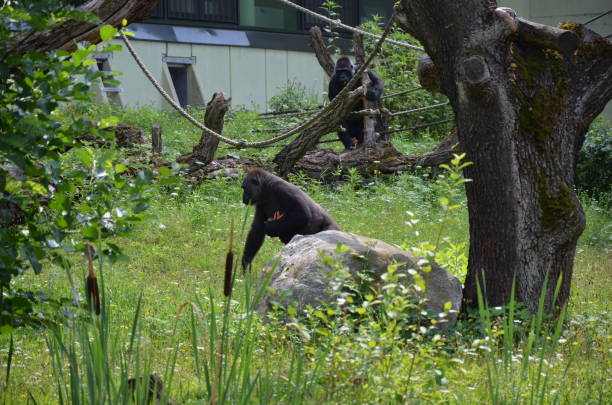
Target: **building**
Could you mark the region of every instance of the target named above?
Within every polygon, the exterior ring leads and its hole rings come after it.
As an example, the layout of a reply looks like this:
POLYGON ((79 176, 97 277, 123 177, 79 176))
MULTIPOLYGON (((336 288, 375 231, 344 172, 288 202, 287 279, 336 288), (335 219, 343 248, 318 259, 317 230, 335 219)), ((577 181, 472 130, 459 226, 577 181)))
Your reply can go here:
MULTIPOLYGON (((326 78, 308 44, 308 29, 319 21, 276 0, 160 0, 152 18, 144 22, 130 25, 129 29, 136 35, 132 41, 136 50, 166 91, 183 105, 200 105, 205 103, 214 92, 221 91, 232 97, 232 104, 264 111, 268 108, 268 101, 291 81, 298 82, 320 98, 326 89, 326 78)), ((160 108, 169 108, 167 104, 142 73, 128 52, 124 51, 100 56, 97 66, 102 70, 123 72, 122 76, 114 77, 122 82, 120 87, 106 87, 101 84, 99 94, 102 100, 115 102, 125 106, 150 105, 160 108)), ((504 0, 501 4, 515 9, 519 15, 531 20, 551 25, 567 20, 584 22, 606 11, 610 4, 605 0, 504 0)), ((394 0, 335 0, 342 8, 336 10, 344 23, 354 26, 370 19, 376 14, 386 19, 390 16, 394 0)), ((588 26, 604 35, 612 33, 612 13, 588 26)), ((320 12, 323 0, 294 0, 308 9, 320 12)))

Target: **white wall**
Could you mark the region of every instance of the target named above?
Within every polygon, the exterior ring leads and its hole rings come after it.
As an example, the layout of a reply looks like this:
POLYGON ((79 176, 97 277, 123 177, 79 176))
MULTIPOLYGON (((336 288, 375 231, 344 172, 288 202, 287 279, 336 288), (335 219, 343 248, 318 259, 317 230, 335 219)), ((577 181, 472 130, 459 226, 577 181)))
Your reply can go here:
MULTIPOLYGON (((208 101, 215 92, 222 91, 231 98, 233 107, 243 106, 250 109, 255 108, 259 111, 266 111, 269 100, 286 86, 288 80, 293 80, 302 84, 309 91, 323 99, 323 93, 326 89, 326 78, 313 53, 254 48, 144 41, 132 39, 132 43, 136 51, 155 77, 171 95, 170 82, 164 72, 162 59, 164 56, 173 57, 196 58, 192 67, 199 83, 200 91, 205 101, 208 101)), ((124 91, 121 96, 125 106, 149 105, 159 108, 170 108, 137 66, 129 52, 125 50, 118 52, 114 52, 110 63, 113 70, 124 72, 122 76, 118 76, 124 91)))

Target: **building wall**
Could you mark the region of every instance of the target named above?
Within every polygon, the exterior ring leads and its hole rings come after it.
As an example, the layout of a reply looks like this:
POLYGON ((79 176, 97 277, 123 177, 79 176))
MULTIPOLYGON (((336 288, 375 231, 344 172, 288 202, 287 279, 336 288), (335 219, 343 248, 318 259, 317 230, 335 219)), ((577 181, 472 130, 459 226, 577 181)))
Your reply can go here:
MULTIPOLYGON (((146 65, 168 93, 173 93, 163 57, 191 58, 195 61, 191 67, 198 83, 192 83, 198 90, 205 103, 210 99, 213 93, 221 91, 232 98, 232 104, 234 108, 242 106, 264 112, 268 107, 269 99, 287 86, 288 81, 301 83, 309 92, 321 98, 326 85, 326 78, 313 53, 293 51, 242 47, 131 40, 134 47, 146 65)), ((170 107, 140 70, 127 50, 114 52, 110 63, 111 69, 124 73, 116 78, 120 81, 124 91, 120 95, 122 103, 127 106, 150 105, 160 109, 170 107)))

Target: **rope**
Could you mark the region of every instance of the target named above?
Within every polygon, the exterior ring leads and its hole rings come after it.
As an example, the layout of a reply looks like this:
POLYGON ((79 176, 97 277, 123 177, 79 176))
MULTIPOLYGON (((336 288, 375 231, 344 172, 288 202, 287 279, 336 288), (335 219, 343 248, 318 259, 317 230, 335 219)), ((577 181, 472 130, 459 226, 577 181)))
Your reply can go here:
MULTIPOLYGON (((288 6, 326 22, 332 26, 342 28, 349 31, 371 37, 380 40, 381 36, 344 24, 339 20, 332 20, 332 19, 317 13, 304 7, 298 5, 288 0, 278 0, 282 3, 288 6)), ((386 39, 386 42, 399 46, 424 52, 424 49, 410 44, 390 39, 386 39)))
POLYGON ((414 92, 420 90, 421 90, 424 88, 421 86, 414 88, 398 92, 387 95, 385 95, 381 98, 384 99, 391 98, 397 96, 414 92))
POLYGON ((141 59, 131 44, 124 32, 120 32, 123 41, 138 65, 149 80, 168 103, 190 122, 206 133, 218 139, 223 142, 238 148, 255 147, 259 147, 271 144, 287 138, 302 130, 310 127, 331 111, 339 104, 341 100, 360 79, 362 74, 380 50, 382 44, 389 33, 395 19, 395 12, 389 20, 382 35, 379 39, 366 61, 360 67, 351 79, 332 101, 315 116, 298 125, 284 133, 264 141, 252 142, 247 142, 244 140, 236 141, 221 135, 205 126, 192 116, 177 103, 172 98, 161 86, 141 59))
POLYGON ((439 125, 447 123, 452 122, 455 120, 453 119, 445 119, 447 120, 436 121, 418 125, 411 127, 381 131, 380 133, 381 135, 385 135, 399 132, 403 132, 408 131, 420 129, 432 126, 439 125))
POLYGON ((314 109, 312 110, 297 111, 278 113, 273 115, 271 114, 262 114, 256 119, 261 120, 268 120, 272 119, 290 117, 310 114, 315 113, 321 111, 321 109, 314 109))
POLYGON ((392 113, 389 115, 392 117, 406 114, 410 113, 423 111, 427 110, 441 107, 449 104, 449 101, 442 103, 423 107, 410 110, 408 110, 392 113))
POLYGON ((590 20, 583 24, 585 26, 603 17, 611 13, 612 13, 612 9, 599 15, 590 20))

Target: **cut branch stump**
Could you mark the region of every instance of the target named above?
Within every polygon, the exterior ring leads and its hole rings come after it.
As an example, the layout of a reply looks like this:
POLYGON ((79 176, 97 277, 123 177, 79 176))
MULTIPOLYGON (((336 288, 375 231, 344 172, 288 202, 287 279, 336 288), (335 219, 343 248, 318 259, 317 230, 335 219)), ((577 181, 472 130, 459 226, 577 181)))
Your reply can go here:
MULTIPOLYGON (((189 163, 188 172, 191 173, 196 171, 202 167, 207 165, 213 161, 220 140, 204 131, 198 144, 194 146, 193 151, 179 157, 177 161, 181 163, 189 163)), ((224 122, 224 117, 229 108, 230 104, 231 98, 227 98, 223 92, 218 92, 213 94, 212 98, 207 105, 205 113, 205 126, 219 134, 222 134, 224 122)))

